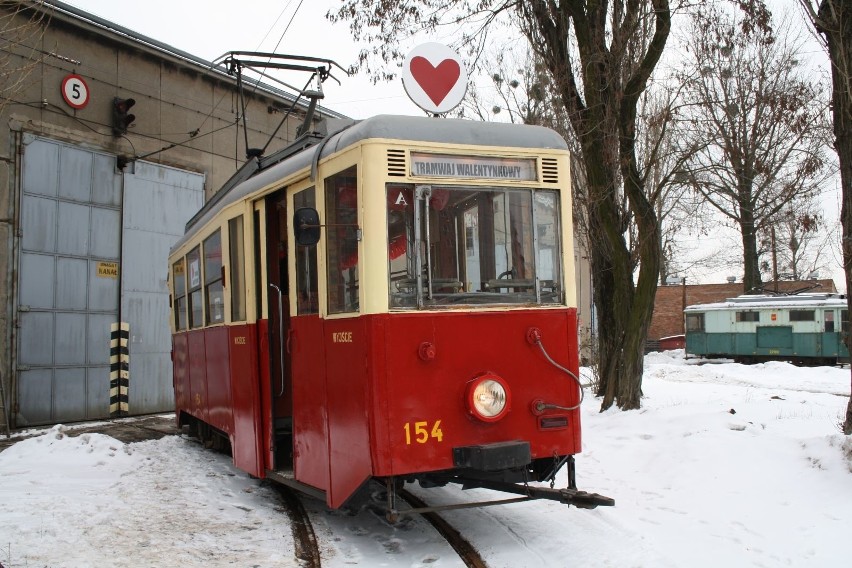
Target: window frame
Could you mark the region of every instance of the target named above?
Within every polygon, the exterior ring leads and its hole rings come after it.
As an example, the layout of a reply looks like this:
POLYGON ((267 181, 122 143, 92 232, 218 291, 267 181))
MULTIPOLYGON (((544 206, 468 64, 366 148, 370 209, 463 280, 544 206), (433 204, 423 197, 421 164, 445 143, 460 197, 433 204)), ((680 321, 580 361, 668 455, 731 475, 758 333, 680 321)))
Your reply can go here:
POLYGON ((190 328, 188 326, 189 320, 187 311, 188 301, 188 295, 186 267, 186 256, 182 256, 172 264, 171 273, 172 278, 173 308, 173 324, 176 332, 185 331, 190 328), (181 269, 178 273, 178 265, 180 265, 181 269), (178 289, 180 284, 182 289, 178 289))
POLYGON ((225 297, 224 262, 222 246, 222 229, 216 229, 202 241, 203 265, 202 279, 204 292, 203 297, 204 314, 202 318, 205 326, 225 324, 225 308, 224 301, 225 297), (210 250, 213 239, 218 239, 218 263, 210 250), (216 298, 220 303, 214 306, 216 298))
POLYGON ((685 323, 685 332, 699 332, 704 333, 706 329, 706 314, 702 312, 697 313, 692 313, 686 314, 685 323), (696 321, 700 322, 700 326, 691 325, 691 321, 696 321))
POLYGON ((552 307, 565 305, 566 295, 562 205, 563 196, 555 189, 537 186, 519 187, 497 182, 486 185, 446 182, 421 185, 409 182, 385 181, 388 301, 389 310, 423 310, 459 308, 486 309, 498 306, 552 307), (451 227, 450 245, 442 245, 441 240, 447 240, 447 226, 451 227), (497 248, 506 253, 505 258, 497 252, 497 248))
MULTIPOLYGON (((291 279, 290 288, 295 291, 295 315, 314 315, 319 313, 319 279, 318 246, 300 246, 292 238, 295 249, 293 275, 291 279)), ((315 184, 293 192, 292 199, 292 207, 293 213, 300 208, 309 207, 316 209, 317 205, 317 192, 315 184)))
POLYGON ((228 220, 228 267, 227 272, 230 277, 230 318, 232 322, 242 322, 247 321, 247 288, 245 234, 245 216, 241 214, 228 220))
POLYGON ((324 183, 324 207, 325 211, 326 311, 328 315, 338 315, 357 314, 361 312, 360 301, 361 288, 360 275, 361 264, 360 253, 360 232, 358 218, 358 206, 360 190, 358 180, 358 165, 353 164, 325 178, 324 183), (348 196, 343 193, 351 188, 355 195, 348 196), (348 271, 353 280, 348 280, 343 271, 348 271), (349 202, 347 206, 341 206, 341 202, 345 203, 349 202))
POLYGON ((188 329, 199 329, 204 327, 204 306, 203 289, 202 266, 201 244, 199 243, 188 252, 185 257, 187 261, 187 297, 188 329), (196 301, 196 294, 199 308, 197 323, 194 318, 196 301), (197 264, 196 269, 196 275, 193 274, 193 261, 197 264), (197 283, 193 284, 195 275, 197 276, 197 283))
POLYGON ((790 322, 812 322, 816 321, 816 310, 812 309, 790 309, 788 316, 790 322))
POLYGON ((754 310, 745 310, 741 311, 737 311, 735 318, 737 323, 759 323, 761 320, 761 312, 754 310))

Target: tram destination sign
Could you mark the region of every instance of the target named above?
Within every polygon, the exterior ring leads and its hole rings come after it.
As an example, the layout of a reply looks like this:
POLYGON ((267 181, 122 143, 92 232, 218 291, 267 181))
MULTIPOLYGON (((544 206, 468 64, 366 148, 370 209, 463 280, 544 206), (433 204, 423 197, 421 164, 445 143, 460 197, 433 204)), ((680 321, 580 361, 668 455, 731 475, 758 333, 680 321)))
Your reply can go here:
POLYGON ((533 181, 537 179, 535 159, 506 158, 473 156, 464 156, 424 153, 411 153, 411 160, 412 176, 425 177, 490 179, 526 181, 533 181))

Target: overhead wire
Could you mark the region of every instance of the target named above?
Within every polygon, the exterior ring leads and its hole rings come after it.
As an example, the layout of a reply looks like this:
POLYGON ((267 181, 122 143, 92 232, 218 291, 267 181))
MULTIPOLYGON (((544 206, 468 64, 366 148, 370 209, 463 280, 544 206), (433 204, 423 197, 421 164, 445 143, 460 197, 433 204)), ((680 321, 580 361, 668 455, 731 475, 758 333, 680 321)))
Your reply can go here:
MULTIPOLYGON (((305 0, 300 0, 275 46, 272 50, 272 53, 275 53, 281 44, 286 34, 290 28, 304 1, 305 0)), ((279 15, 272 27, 261 42, 262 43, 271 32, 275 25, 292 2, 292 0, 287 4, 279 15)), ((253 95, 258 88, 260 83, 266 76, 266 69, 261 74, 252 91, 253 95)), ((271 62, 272 58, 271 57, 267 59, 267 64, 271 62)), ((260 44, 257 48, 260 49, 260 44)))

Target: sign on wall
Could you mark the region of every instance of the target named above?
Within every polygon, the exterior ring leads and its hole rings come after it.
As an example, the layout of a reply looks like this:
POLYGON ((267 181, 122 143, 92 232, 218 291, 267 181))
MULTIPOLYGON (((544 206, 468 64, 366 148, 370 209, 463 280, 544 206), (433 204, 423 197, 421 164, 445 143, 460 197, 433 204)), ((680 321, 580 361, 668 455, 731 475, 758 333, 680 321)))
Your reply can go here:
POLYGON ((89 91, 88 86, 84 79, 79 75, 75 74, 69 74, 63 80, 61 86, 61 93, 66 103, 73 108, 78 110, 83 108, 89 103, 89 91))
POLYGON ((402 77, 405 90, 411 100, 425 111, 435 113, 446 113, 460 104, 466 93, 468 76, 462 61, 458 54, 447 46, 437 43, 425 43, 414 48, 407 56, 403 66, 402 77))

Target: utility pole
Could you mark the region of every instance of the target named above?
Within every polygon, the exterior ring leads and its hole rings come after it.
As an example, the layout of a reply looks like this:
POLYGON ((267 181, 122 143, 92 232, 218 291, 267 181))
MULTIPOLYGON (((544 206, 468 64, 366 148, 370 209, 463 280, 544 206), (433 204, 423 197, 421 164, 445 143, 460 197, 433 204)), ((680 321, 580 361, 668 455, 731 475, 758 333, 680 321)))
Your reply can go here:
POLYGON ((779 290, 778 285, 777 255, 775 228, 773 224, 770 228, 771 230, 771 240, 772 262, 773 279, 774 283, 774 290, 776 294, 779 290))

